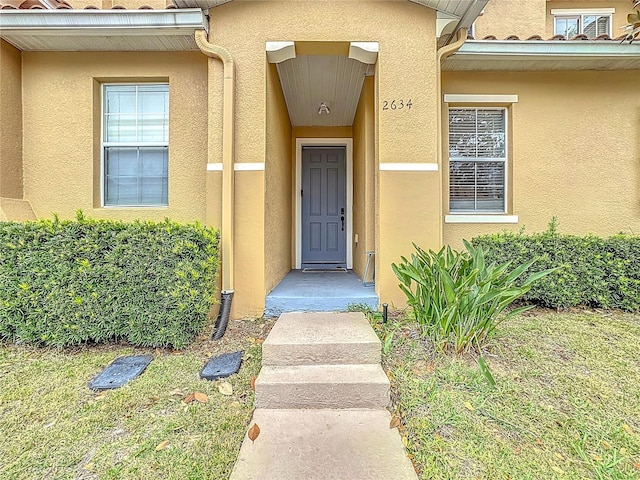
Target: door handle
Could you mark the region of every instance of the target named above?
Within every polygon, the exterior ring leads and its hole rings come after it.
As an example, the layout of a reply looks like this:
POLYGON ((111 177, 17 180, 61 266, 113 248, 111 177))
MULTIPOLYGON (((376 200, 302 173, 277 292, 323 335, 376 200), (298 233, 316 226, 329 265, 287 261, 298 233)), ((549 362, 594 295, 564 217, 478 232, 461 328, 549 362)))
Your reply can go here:
POLYGON ((344 212, 344 208, 341 208, 341 217, 342 231, 344 231, 344 223, 345 219, 344 212))

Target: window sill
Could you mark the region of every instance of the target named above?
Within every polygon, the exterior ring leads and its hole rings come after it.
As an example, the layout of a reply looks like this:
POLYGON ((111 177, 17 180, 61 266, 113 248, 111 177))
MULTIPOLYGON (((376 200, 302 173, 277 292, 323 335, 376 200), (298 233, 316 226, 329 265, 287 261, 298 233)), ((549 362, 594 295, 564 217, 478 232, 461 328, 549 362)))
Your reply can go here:
POLYGON ((518 215, 494 214, 447 214, 445 217, 445 223, 468 223, 501 224, 518 224, 518 215))
POLYGON ((129 206, 121 205, 123 206, 117 205, 104 205, 100 207, 101 209, 126 210, 167 210, 169 205, 148 205, 150 206, 142 205, 133 205, 129 206))

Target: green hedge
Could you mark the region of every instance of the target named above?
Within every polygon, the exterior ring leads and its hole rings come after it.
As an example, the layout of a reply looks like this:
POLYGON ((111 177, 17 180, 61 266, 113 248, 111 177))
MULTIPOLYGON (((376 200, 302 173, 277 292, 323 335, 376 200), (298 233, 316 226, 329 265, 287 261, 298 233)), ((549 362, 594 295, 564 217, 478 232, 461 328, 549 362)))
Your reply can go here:
POLYGON ((539 258, 530 271, 539 271, 559 266, 558 270, 534 283, 524 299, 545 307, 560 308, 575 306, 586 306, 610 309, 615 308, 631 311, 640 310, 640 237, 621 234, 607 238, 602 238, 591 235, 583 236, 565 235, 557 234, 554 227, 547 232, 528 235, 520 233, 502 233, 477 237, 471 242, 476 246, 482 246, 486 251, 487 261, 494 261, 500 263, 511 261, 515 264, 520 264, 534 258, 539 258))
POLYGON ((75 221, 46 220, 26 223, 0 222, 0 339, 59 346, 75 345, 90 342, 125 341, 138 346, 168 346, 182 349, 202 330, 214 299, 214 283, 218 254, 218 233, 198 224, 182 225, 168 221, 158 223, 137 221, 132 223, 89 220, 79 213, 75 221))

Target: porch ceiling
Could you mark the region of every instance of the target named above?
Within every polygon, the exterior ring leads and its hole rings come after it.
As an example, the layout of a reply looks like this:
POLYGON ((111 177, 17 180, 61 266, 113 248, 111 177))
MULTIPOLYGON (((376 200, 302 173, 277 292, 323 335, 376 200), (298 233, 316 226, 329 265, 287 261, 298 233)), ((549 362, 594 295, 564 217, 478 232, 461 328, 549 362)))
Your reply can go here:
POLYGON ((277 68, 290 119, 293 126, 352 126, 365 75, 370 66, 345 56, 313 55, 301 55, 277 64, 277 68), (317 113, 324 102, 330 113, 317 113))

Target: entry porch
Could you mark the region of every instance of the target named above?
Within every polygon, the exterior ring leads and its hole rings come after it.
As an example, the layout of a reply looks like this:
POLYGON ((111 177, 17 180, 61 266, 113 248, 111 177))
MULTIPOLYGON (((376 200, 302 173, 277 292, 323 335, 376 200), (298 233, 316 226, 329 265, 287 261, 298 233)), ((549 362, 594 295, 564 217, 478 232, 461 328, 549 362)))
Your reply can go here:
POLYGON ((282 280, 266 297, 264 316, 274 317, 286 312, 308 311, 345 311, 352 305, 366 306, 374 310, 378 308, 379 298, 375 291, 374 284, 364 283, 353 270, 337 269, 333 271, 317 271, 291 270, 282 280))

